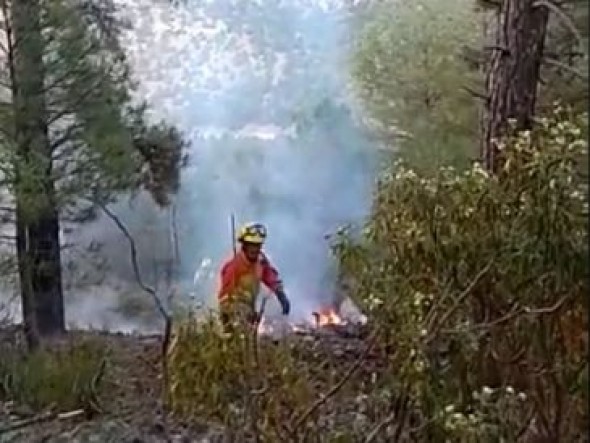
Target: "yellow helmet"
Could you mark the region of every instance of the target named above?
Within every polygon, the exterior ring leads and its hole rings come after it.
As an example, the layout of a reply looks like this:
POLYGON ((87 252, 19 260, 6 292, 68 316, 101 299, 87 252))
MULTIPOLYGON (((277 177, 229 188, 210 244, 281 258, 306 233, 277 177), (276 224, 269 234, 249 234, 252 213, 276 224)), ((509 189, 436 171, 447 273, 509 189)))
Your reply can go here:
POLYGON ((237 241, 242 242, 258 244, 263 244, 266 239, 267 235, 266 227, 259 223, 251 223, 245 225, 240 228, 238 236, 237 241))

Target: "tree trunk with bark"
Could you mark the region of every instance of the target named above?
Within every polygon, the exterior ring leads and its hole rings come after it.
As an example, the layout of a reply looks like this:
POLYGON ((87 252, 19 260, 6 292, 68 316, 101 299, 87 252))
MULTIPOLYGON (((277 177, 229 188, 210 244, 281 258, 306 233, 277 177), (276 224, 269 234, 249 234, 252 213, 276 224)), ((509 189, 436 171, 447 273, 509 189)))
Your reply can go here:
POLYGON ((481 156, 485 167, 492 172, 499 168, 497 140, 506 134, 509 120, 514 120, 516 130, 530 129, 535 110, 536 100, 547 27, 549 12, 545 6, 537 4, 537 0, 503 0, 497 18, 496 42, 493 48, 487 76, 487 101, 482 118, 481 156))
POLYGON ((43 59, 44 45, 40 20, 41 8, 38 0, 19 0, 11 3, 12 32, 10 42, 12 65, 12 86, 14 109, 14 124, 16 144, 16 181, 15 185, 17 250, 24 324, 30 347, 35 347, 40 337, 61 333, 65 330, 59 234, 59 222, 52 171, 51 147, 48 132, 48 115, 45 99, 44 80, 45 76, 43 59))
MULTIPOLYGON (((495 29, 492 30, 494 39, 489 48, 491 56, 487 67, 486 90, 486 103, 481 116, 481 158, 485 168, 493 174, 503 167, 498 142, 508 134, 509 126, 514 121, 513 129, 518 131, 531 128, 535 111, 540 75, 540 71, 545 43, 549 12, 546 7, 536 3, 538 0, 503 0, 499 2, 486 2, 487 6, 497 5, 495 29)), ((480 354, 477 359, 481 376, 480 383, 490 386, 497 386, 501 375, 498 363, 492 355, 486 338, 481 338, 480 343, 480 354)), ((479 307, 474 313, 474 319, 476 323, 496 320, 503 311, 494 300, 482 298, 479 307)))

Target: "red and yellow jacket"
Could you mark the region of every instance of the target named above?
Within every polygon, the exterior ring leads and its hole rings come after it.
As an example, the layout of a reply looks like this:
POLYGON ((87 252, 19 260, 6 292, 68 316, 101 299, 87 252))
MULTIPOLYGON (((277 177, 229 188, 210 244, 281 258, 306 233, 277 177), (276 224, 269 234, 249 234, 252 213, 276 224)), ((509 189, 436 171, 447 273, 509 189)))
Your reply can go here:
POLYGON ((248 303, 253 303, 260 290, 261 281, 268 289, 274 293, 282 289, 282 283, 278 272, 272 265, 266 256, 261 253, 257 262, 250 262, 245 256, 243 252, 239 252, 223 264, 221 270, 221 278, 220 287, 218 293, 218 299, 220 304, 224 304, 235 300, 240 299, 248 303))

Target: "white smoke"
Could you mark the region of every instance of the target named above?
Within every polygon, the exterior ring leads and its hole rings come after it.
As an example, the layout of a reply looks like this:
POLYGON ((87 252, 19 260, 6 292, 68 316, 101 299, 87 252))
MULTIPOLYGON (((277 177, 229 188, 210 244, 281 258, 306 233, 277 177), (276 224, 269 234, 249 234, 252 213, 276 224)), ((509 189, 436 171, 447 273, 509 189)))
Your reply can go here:
MULTIPOLYGON (((332 51, 324 51, 325 60, 318 60, 319 66, 295 66, 284 53, 273 54, 262 61, 265 47, 257 47, 250 35, 231 28, 221 20, 208 20, 204 12, 190 3, 178 9, 154 8, 142 16, 142 33, 133 36, 132 60, 141 79, 145 78, 143 91, 162 115, 193 136, 192 165, 184 172, 178 210, 183 248, 181 252, 188 271, 194 270, 202 260, 212 260, 216 265, 231 252, 229 217, 233 212, 239 222, 255 220, 265 223, 269 228, 268 252, 282 273, 288 292, 293 300, 294 314, 307 315, 318 302, 329 298, 333 289, 329 286, 328 249, 325 235, 342 223, 361 218, 367 210, 372 182, 372 167, 359 154, 363 148, 343 144, 350 141, 327 134, 325 128, 305 138, 295 130, 296 122, 289 121, 281 128, 263 113, 264 101, 244 119, 242 106, 258 95, 263 98, 282 88, 295 87, 292 93, 305 98, 303 105, 313 109, 313 88, 336 81, 343 85, 346 79, 345 58, 346 46, 340 38, 349 30, 344 22, 332 19, 338 11, 336 3, 308 4, 308 8, 316 8, 317 17, 310 16, 308 23, 295 16, 296 23, 290 23, 310 46, 327 43, 332 51), (310 69, 305 78, 318 82, 315 86, 299 80, 288 69, 310 69), (269 76, 266 93, 250 82, 269 76), (218 127, 203 126, 203 122, 214 122, 218 127), (339 80, 330 78, 336 71, 340 74, 339 80), (235 97, 228 97, 228 91, 233 91, 235 97), (333 7, 332 16, 326 11, 333 7)), ((327 131, 354 133, 351 120, 338 123, 327 131)), ((214 279, 201 280, 212 295, 214 279)), ((356 143, 363 143, 363 138, 357 135, 356 143)), ((346 98, 340 93, 336 101, 346 98)))
MULTIPOLYGON (((282 274, 295 317, 303 317, 333 296, 329 251, 325 236, 342 224, 363 218, 369 208, 376 154, 346 113, 346 35, 350 34, 345 5, 338 1, 303 0, 287 2, 250 1, 242 0, 224 2, 188 1, 176 6, 152 0, 118 0, 133 26, 124 37, 130 60, 139 85, 138 96, 149 100, 154 117, 178 126, 192 142, 189 166, 183 171, 180 192, 176 199, 182 290, 207 303, 213 303, 218 264, 233 251, 229 217, 234 213, 239 223, 256 219, 269 227, 267 252, 282 274)), ((73 284, 66 315, 81 324, 103 316, 100 312, 114 312, 110 302, 121 292, 137 286, 130 268, 128 244, 110 221, 102 217, 97 223, 81 226, 70 236, 80 245, 101 241, 109 270, 102 281, 86 285, 85 294, 73 284)), ((125 202, 115 208, 138 242, 142 272, 150 282, 156 281, 157 265, 171 256, 169 212, 156 209, 146 196, 140 196, 131 209, 125 202)), ((124 321, 117 315, 107 322, 110 326, 124 321)), ((276 303, 271 303, 270 310, 277 310, 276 303)))

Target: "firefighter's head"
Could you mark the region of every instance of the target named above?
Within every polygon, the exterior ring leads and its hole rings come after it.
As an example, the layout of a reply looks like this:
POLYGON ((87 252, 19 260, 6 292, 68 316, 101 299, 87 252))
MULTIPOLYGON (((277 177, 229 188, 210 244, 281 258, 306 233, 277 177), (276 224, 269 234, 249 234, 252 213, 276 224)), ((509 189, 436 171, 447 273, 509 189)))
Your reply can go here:
POLYGON ((240 229, 237 240, 240 242, 244 254, 248 260, 253 261, 257 260, 261 251, 263 245, 266 239, 267 234, 266 227, 259 223, 250 223, 245 225, 240 229))

